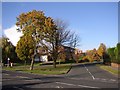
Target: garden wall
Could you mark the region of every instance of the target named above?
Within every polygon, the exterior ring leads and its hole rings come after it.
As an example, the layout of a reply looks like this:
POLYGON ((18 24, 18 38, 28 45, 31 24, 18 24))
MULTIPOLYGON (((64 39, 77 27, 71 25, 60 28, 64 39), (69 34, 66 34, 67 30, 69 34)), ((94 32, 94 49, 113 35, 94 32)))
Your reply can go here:
POLYGON ((120 67, 120 64, 115 63, 111 63, 111 66, 116 68, 120 67))

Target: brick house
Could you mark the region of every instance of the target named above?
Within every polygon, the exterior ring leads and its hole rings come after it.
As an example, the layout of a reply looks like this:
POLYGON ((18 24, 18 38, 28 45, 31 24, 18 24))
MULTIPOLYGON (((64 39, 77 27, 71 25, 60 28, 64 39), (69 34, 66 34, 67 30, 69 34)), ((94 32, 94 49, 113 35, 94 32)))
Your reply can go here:
MULTIPOLYGON (((70 60, 74 59, 75 49, 67 46, 60 46, 59 49, 58 53, 59 52, 60 53, 58 57, 58 59, 64 60, 67 61, 65 60, 70 60)), ((46 62, 51 61, 51 59, 50 55, 47 50, 46 48, 46 50, 43 48, 38 48, 38 52, 39 56, 34 60, 37 61, 46 62)))

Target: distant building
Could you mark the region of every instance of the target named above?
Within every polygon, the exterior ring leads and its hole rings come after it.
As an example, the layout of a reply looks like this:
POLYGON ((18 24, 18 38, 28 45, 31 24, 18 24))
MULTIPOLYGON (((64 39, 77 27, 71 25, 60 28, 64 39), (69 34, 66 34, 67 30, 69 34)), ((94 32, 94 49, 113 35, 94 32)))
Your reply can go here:
MULTIPOLYGON (((58 53, 59 51, 60 53, 60 57, 58 58, 63 59, 66 61, 66 60, 70 60, 74 58, 75 57, 73 57, 75 53, 75 49, 67 46, 60 46, 59 49, 58 53)), ((41 62, 39 61, 43 62, 46 62, 51 61, 51 57, 46 48, 46 51, 44 48, 40 47, 39 46, 38 51, 39 56, 35 58, 36 63, 37 62, 41 62)))
POLYGON ((65 60, 70 60, 74 59, 74 53, 75 49, 67 46, 62 46, 64 47, 64 51, 66 56, 65 60))
POLYGON ((76 49, 75 50, 75 54, 82 54, 83 53, 82 50, 76 49))
POLYGON ((48 62, 48 53, 47 49, 40 47, 38 48, 39 60, 41 62, 48 62))

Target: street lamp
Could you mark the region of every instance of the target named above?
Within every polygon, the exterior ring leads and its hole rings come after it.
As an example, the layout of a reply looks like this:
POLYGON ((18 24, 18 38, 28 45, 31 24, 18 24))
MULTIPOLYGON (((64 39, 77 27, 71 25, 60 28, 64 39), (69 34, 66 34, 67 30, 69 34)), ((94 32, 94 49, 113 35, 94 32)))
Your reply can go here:
POLYGON ((10 58, 8 58, 8 62, 7 67, 9 67, 9 64, 10 58))

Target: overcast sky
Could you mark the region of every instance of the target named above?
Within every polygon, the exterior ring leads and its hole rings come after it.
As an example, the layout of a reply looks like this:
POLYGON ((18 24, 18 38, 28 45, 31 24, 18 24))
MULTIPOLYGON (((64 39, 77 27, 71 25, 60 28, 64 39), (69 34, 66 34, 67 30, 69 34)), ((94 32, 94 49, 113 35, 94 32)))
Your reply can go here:
POLYGON ((115 46, 118 41, 118 3, 116 2, 104 2, 102 3, 98 2, 99 3, 92 2, 87 3, 89 2, 82 3, 84 2, 70 3, 64 3, 66 2, 61 3, 49 2, 51 3, 35 2, 37 3, 29 2, 20 2, 16 3, 8 2, 3 2, 2 5, 2 24, 3 34, 5 34, 11 40, 14 45, 16 45, 17 41, 19 40, 19 36, 21 36, 21 33, 17 33, 15 24, 16 22, 16 17, 20 15, 23 12, 25 12, 32 11, 33 9, 38 10, 43 10, 46 16, 50 16, 54 18, 59 18, 66 21, 68 24, 69 22, 69 28, 70 28, 72 32, 76 32, 76 33, 80 38, 80 46, 78 46, 78 48, 84 51, 90 49, 96 48, 97 49, 99 47, 100 43, 104 43, 107 47, 111 47, 115 46))

